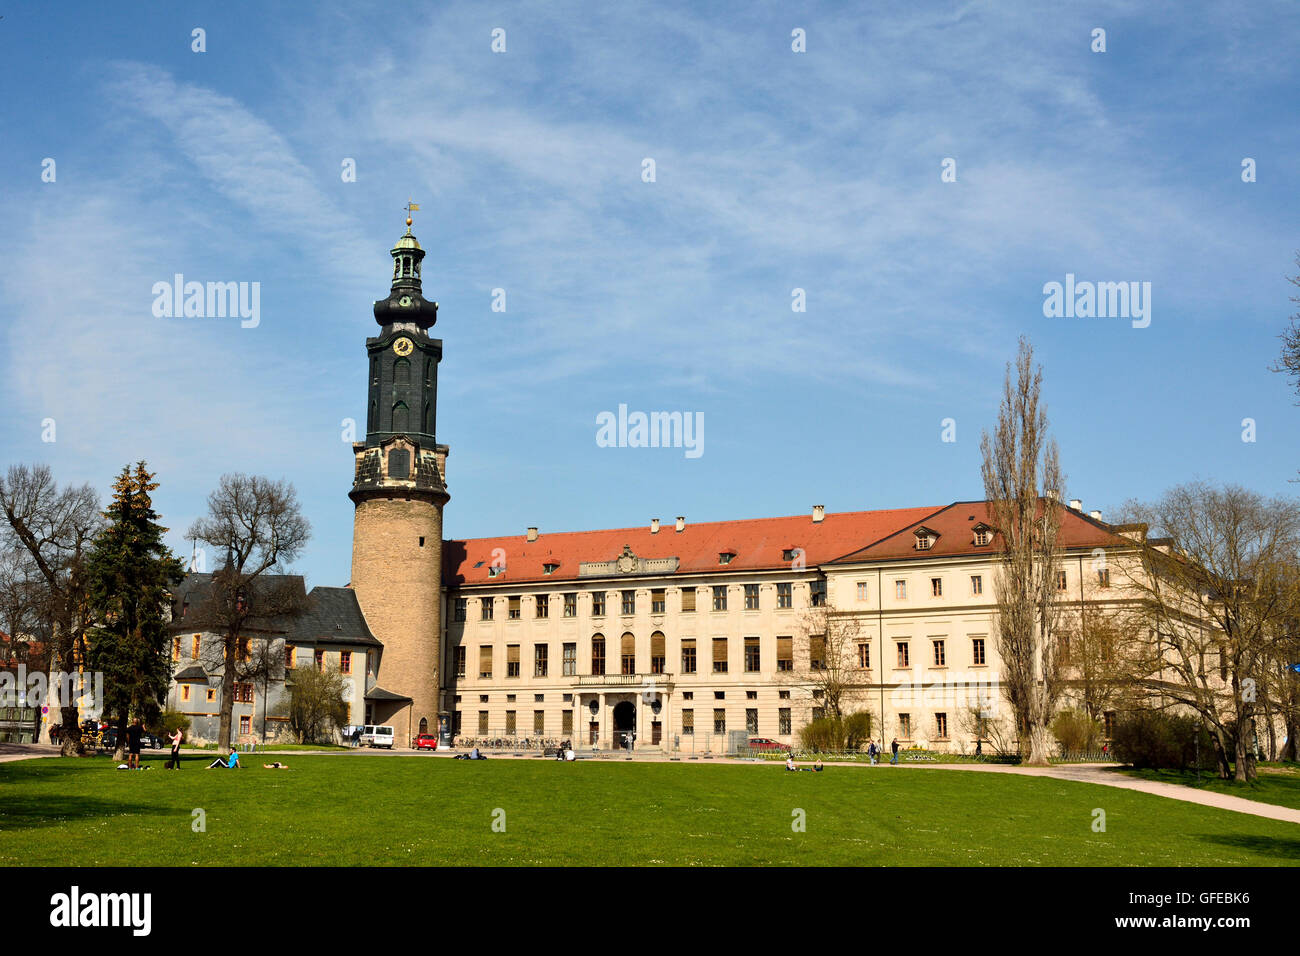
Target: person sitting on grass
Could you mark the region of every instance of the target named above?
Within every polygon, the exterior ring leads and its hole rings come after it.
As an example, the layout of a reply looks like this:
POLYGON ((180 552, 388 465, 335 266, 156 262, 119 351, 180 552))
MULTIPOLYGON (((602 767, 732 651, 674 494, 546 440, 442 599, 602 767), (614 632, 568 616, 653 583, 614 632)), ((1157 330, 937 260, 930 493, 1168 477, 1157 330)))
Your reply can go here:
POLYGON ((785 769, 788 771, 795 771, 798 769, 795 765, 792 752, 788 752, 785 765, 785 769))
POLYGON ((820 758, 818 758, 815 763, 813 769, 816 772, 820 772, 823 770, 823 766, 822 762, 820 758))
POLYGON ((235 769, 242 769, 239 761, 236 747, 232 746, 228 759, 219 757, 212 762, 206 769, 222 768, 235 769))

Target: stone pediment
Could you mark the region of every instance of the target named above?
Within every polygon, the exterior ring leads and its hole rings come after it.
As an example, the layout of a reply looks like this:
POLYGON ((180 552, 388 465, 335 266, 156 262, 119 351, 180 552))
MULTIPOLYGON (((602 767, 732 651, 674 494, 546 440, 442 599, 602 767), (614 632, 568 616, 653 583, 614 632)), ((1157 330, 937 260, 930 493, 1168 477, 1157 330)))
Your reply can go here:
POLYGON ((578 572, 579 577, 598 576, 670 574, 676 572, 679 562, 678 557, 658 558, 644 558, 636 556, 631 550, 629 545, 625 544, 623 552, 613 560, 601 562, 580 562, 578 572))

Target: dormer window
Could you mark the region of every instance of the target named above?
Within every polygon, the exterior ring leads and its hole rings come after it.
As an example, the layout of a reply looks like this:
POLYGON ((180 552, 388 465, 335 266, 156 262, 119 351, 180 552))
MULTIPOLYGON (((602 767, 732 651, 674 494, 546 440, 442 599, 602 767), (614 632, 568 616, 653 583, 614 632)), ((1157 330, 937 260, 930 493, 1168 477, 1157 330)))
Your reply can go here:
POLYGON ((544 574, 549 575, 553 573, 559 566, 557 563, 545 563, 543 566, 544 574))
POLYGON ((782 555, 782 560, 787 561, 794 561, 800 549, 796 548, 788 548, 783 550, 782 555))
POLYGON ((915 546, 917 550, 930 550, 938 535, 934 532, 927 528, 921 527, 914 531, 916 542, 915 546))
POLYGON ((489 577, 494 577, 498 576, 505 571, 505 566, 494 565, 489 568, 489 577))
POLYGON ((973 542, 975 546, 987 546, 992 541, 992 529, 988 526, 981 523, 973 527, 973 542))
POLYGON ((726 565, 730 563, 735 556, 734 552, 727 551, 719 553, 719 565, 726 565))

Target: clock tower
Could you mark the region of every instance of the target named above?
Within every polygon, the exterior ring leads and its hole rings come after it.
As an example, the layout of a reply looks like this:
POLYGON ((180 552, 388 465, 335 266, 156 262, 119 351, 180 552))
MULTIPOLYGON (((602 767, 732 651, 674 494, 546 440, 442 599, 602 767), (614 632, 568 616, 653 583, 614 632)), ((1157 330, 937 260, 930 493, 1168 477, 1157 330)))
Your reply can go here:
POLYGON ((394 267, 390 294, 372 306, 379 334, 366 340, 368 368, 366 437, 353 445, 354 481, 349 495, 355 506, 351 585, 372 632, 382 644, 374 686, 366 689, 368 716, 352 715, 352 723, 392 724, 399 745, 408 746, 414 735, 445 730, 447 714, 441 697, 442 569, 442 511, 449 498, 444 480, 447 446, 436 443, 437 369, 442 356, 442 341, 428 335, 437 318, 437 304, 422 295, 421 266, 425 253, 411 232, 409 214, 406 231, 391 251, 394 267))

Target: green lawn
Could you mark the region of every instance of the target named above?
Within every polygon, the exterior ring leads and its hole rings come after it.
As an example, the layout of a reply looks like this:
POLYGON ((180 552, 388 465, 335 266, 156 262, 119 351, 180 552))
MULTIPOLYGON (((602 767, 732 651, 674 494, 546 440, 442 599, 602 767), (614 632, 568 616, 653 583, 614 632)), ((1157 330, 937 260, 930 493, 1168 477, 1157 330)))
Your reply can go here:
POLYGON ((254 754, 243 771, 203 771, 208 758, 192 757, 180 773, 162 770, 163 756, 147 756, 153 771, 116 771, 108 758, 31 760, 0 764, 0 865, 47 865, 706 864, 743 865, 1295 865, 1300 863, 1300 826, 1100 786, 1007 774, 934 769, 829 767, 822 773, 788 773, 779 766, 497 759, 477 762, 411 756, 290 756, 291 771, 265 771, 254 754), (193 809, 206 811, 206 833, 191 831, 193 809), (1106 812, 1106 833, 1092 832, 1094 807, 1106 812), (791 831, 796 809, 806 813, 806 832, 791 831), (496 808, 505 812, 505 832, 492 831, 496 808))
POLYGON ((1251 784, 1240 784, 1232 780, 1223 780, 1211 773, 1202 772, 1199 782, 1195 771, 1149 770, 1132 770, 1122 771, 1129 775, 1149 780, 1178 784, 1257 801, 1269 803, 1300 810, 1300 766, 1293 764, 1273 764, 1263 763, 1258 766, 1258 781, 1251 784))

